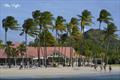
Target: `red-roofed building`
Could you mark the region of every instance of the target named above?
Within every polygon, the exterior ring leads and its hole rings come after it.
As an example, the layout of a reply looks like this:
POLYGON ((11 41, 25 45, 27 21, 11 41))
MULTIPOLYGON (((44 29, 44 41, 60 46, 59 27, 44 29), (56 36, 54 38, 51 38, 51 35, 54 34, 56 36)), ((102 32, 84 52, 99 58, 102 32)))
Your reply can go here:
MULTIPOLYGON (((43 47, 40 48, 40 56, 41 58, 45 56, 45 53, 47 57, 49 57, 53 55, 53 53, 58 53, 64 56, 64 57, 66 57, 66 58, 70 58, 71 56, 74 58, 77 55, 75 54, 75 50, 73 48, 70 48, 70 47, 46 47, 46 50, 45 50, 45 48, 43 47), (46 52, 46 51, 48 51, 46 52)), ((27 56, 28 58, 35 58, 38 57, 38 48, 35 47, 27 47, 27 50, 25 54, 27 54, 27 56)), ((5 52, 4 49, 0 49, 0 58, 7 58, 7 56, 5 52)), ((17 57, 20 57, 20 56, 17 56, 17 57)))
MULTIPOLYGON (((55 58, 56 58, 58 62, 59 57, 60 59, 61 57, 62 61, 69 60, 72 58, 75 58, 76 56, 75 50, 71 47, 41 47, 38 49, 37 47, 27 47, 27 50, 24 56, 24 59, 27 59, 38 60, 38 53, 39 53, 39 57, 41 61, 42 60, 45 58, 50 62, 52 62, 54 57, 55 58), (39 52, 38 51, 39 49, 39 52)), ((5 49, 0 49, 0 61, 1 59, 0 64, 2 60, 2 63, 6 61, 4 60, 7 59, 7 56, 4 50, 5 49)), ((21 59, 20 61, 21 58, 22 60, 22 56, 19 55, 16 57, 15 58, 19 59, 19 63, 20 63, 21 59)), ((13 45, 14 48, 20 45, 18 42, 17 44, 13 45)), ((13 58, 11 57, 10 57, 11 59, 13 58)))

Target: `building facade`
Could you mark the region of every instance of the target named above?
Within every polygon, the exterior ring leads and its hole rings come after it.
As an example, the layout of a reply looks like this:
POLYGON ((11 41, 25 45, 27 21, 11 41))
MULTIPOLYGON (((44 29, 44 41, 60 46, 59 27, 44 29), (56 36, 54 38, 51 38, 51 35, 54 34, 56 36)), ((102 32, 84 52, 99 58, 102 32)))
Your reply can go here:
POLYGON ((34 64, 39 63, 41 65, 47 64, 48 65, 59 64, 64 65, 68 65, 73 62, 73 61, 77 56, 74 49, 71 47, 27 47, 27 49, 25 53, 23 54, 25 55, 20 55, 20 54, 14 57, 10 56, 8 60, 8 58, 6 54, 4 49, 0 49, 0 64, 3 65, 9 62, 10 64, 14 65, 18 65, 22 62, 24 62, 24 64, 28 64, 26 63, 29 62, 29 64, 34 64))

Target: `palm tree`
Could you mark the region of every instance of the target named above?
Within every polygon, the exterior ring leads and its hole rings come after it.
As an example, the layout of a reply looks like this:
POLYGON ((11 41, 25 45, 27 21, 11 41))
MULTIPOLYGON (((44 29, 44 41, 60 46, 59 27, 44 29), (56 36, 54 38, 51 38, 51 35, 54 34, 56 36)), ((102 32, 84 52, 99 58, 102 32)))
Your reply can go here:
POLYGON ((42 31, 41 21, 40 20, 41 14, 40 10, 36 10, 32 12, 32 16, 34 20, 39 27, 39 34, 37 36, 36 34, 37 44, 38 42, 37 46, 38 58, 38 66, 40 67, 41 62, 40 61, 40 49, 42 53, 42 48, 40 47, 41 43, 40 39, 41 41, 40 36, 40 35, 42 31))
POLYGON ((16 62, 17 58, 16 58, 18 55, 18 49, 17 48, 11 47, 11 55, 14 60, 14 64, 16 67, 16 62))
POLYGON ((64 57, 64 61, 63 66, 66 66, 66 60, 67 62, 66 53, 66 48, 68 45, 69 38, 67 33, 62 33, 64 34, 60 35, 60 42, 61 40, 60 46, 62 46, 62 50, 64 53, 65 51, 64 57), (63 48, 64 46, 65 48, 64 50, 63 48))
POLYGON ((90 26, 92 22, 92 18, 93 18, 90 11, 86 10, 85 9, 82 13, 82 15, 78 15, 78 16, 80 19, 80 24, 82 33, 84 33, 84 30, 85 26, 90 26))
POLYGON ((83 33, 83 41, 81 45, 83 46, 81 46, 83 50, 82 51, 83 54, 85 54, 85 53, 84 49, 85 51, 84 47, 85 43, 84 38, 84 30, 85 26, 91 26, 92 22, 92 17, 93 19, 91 12, 87 10, 84 10, 82 13, 82 15, 78 15, 78 16, 80 19, 81 32, 83 33))
POLYGON ((16 19, 12 16, 8 16, 2 20, 2 25, 5 31, 5 45, 7 41, 7 33, 9 29, 12 30, 16 30, 18 27, 17 28, 18 24, 18 23, 16 19))
POLYGON ((11 61, 10 57, 12 57, 13 58, 15 63, 14 64, 16 67, 16 58, 18 55, 18 49, 13 47, 13 45, 11 41, 7 41, 7 44, 5 48, 5 52, 7 55, 8 59, 8 63, 9 69, 11 65, 11 62, 10 59, 11 61))
POLYGON ((22 59, 22 63, 24 63, 24 58, 26 50, 26 47, 24 43, 20 44, 17 48, 18 53, 20 54, 22 59))
POLYGON ((103 9, 100 11, 99 18, 97 18, 97 21, 99 21, 99 30, 101 30, 101 24, 102 22, 107 23, 108 23, 113 20, 111 17, 111 15, 107 10, 103 9))
MULTIPOLYGON (((36 29, 37 31, 36 25, 33 19, 31 18, 29 18, 25 20, 22 26, 23 28, 21 33, 19 34, 22 35, 25 33, 25 41, 26 49, 27 47, 27 39, 28 35, 35 37, 34 36, 35 33, 36 35, 36 29)), ((27 49, 26 50, 26 59, 27 57, 27 49)))
MULTIPOLYGON (((45 32, 49 30, 47 29, 50 29, 53 24, 52 25, 52 21, 53 17, 52 18, 53 15, 48 11, 41 12, 38 10, 35 11, 34 12, 33 10, 32 15, 35 21, 39 27, 39 34, 37 39, 39 40, 39 48, 41 44, 40 42, 42 42, 40 40, 42 39, 40 39, 42 31, 43 32, 44 32, 43 36, 44 35, 44 39, 43 37, 44 41, 44 64, 47 68, 46 60, 47 54, 46 42, 46 38, 45 37, 46 37, 46 33, 45 32)), ((39 60, 40 62, 40 57, 39 56, 40 56, 39 52, 40 52, 38 48, 38 62, 39 60)), ((41 48, 41 50, 42 50, 42 49, 41 48)))
POLYGON ((74 31, 75 28, 78 28, 78 22, 77 18, 72 17, 70 23, 69 21, 69 26, 67 27, 68 29, 67 28, 68 32, 68 33, 70 37, 70 41, 69 39, 70 43, 70 64, 73 68, 73 66, 72 53, 72 36, 75 32, 74 31))
POLYGON ((42 25, 42 31, 44 32, 43 36, 44 34, 44 64, 46 68, 47 66, 47 53, 46 40, 47 42, 46 37, 46 33, 45 32, 52 27, 53 23, 52 24, 53 17, 52 13, 49 12, 49 11, 45 11, 41 13, 40 22, 41 27, 42 25))
MULTIPOLYGON (((64 21, 65 23, 65 19, 61 16, 58 16, 55 21, 55 26, 52 27, 55 29, 56 35, 56 40, 58 45, 60 45, 59 36, 59 32, 63 33, 66 29, 65 25, 64 21)), ((59 62, 57 63, 60 63, 60 58, 58 56, 59 61, 58 59, 59 62)), ((59 50, 60 52, 60 48, 59 46, 59 50)), ((55 48, 56 48, 56 47, 55 46, 55 48)))
POLYGON ((107 41, 106 52, 105 56, 106 60, 108 60, 107 56, 109 49, 110 38, 113 37, 114 37, 114 35, 117 30, 117 28, 115 24, 113 23, 109 23, 108 22, 107 27, 104 32, 105 33, 105 37, 104 40, 107 41))
MULTIPOLYGON (((7 33, 9 29, 11 30, 15 30, 19 27, 16 26, 18 26, 18 22, 17 21, 13 16, 8 16, 2 20, 2 27, 4 28, 5 32, 5 47, 7 44, 7 33)), ((6 62, 7 62, 7 61, 6 60, 6 62)))
MULTIPOLYGON (((100 11, 99 18, 97 18, 97 21, 99 21, 99 30, 101 30, 101 24, 102 22, 107 24, 113 20, 111 17, 111 15, 107 10, 103 9, 100 11)), ((100 32, 100 34, 101 34, 101 33, 100 32)), ((101 46, 101 43, 100 44, 101 46)))
POLYGON ((55 21, 55 24, 54 29, 56 30, 56 34, 57 36, 59 31, 62 32, 66 30, 65 23, 64 24, 65 20, 62 16, 58 16, 55 21))
POLYGON ((12 49, 11 45, 12 47, 12 42, 11 41, 7 41, 6 43, 5 52, 7 56, 7 60, 9 68, 11 68, 10 58, 12 55, 12 49))

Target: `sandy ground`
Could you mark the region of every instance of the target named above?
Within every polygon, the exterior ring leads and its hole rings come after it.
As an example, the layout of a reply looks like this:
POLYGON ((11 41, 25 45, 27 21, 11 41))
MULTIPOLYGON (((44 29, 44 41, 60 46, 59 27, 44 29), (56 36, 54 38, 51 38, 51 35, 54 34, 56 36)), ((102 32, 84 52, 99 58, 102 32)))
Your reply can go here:
POLYGON ((44 78, 45 76, 45 78, 61 76, 65 76, 78 75, 82 76, 87 75, 101 75, 115 73, 120 74, 120 66, 114 66, 113 65, 112 70, 110 73, 107 66, 107 70, 105 72, 104 70, 100 71, 100 69, 98 66, 97 71, 93 69, 95 68, 85 67, 65 67, 49 68, 43 68, 27 69, 23 69, 19 70, 18 68, 10 68, 12 69, 4 68, 0 68, 0 78, 7 78, 12 77, 10 78, 19 77, 25 77, 34 78, 39 77, 40 79, 40 77, 44 78))

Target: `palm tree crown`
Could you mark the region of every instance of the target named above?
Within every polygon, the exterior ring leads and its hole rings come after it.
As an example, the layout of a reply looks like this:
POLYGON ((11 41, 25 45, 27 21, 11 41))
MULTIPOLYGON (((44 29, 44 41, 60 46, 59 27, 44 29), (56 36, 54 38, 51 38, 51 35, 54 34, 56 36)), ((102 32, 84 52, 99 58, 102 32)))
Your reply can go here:
POLYGON ((52 24, 52 22, 53 16, 52 18, 53 15, 48 11, 46 11, 42 13, 41 12, 40 23, 42 26, 43 28, 44 26, 44 29, 50 28, 52 24))
POLYGON ((101 29, 101 24, 102 22, 107 23, 108 23, 113 20, 111 17, 111 15, 107 10, 103 9, 100 11, 99 18, 97 18, 97 21, 99 21, 99 29, 101 29))
POLYGON ((117 29, 116 25, 114 23, 110 23, 106 25, 108 26, 107 27, 104 32, 105 32, 105 39, 109 37, 115 33, 117 29))
POLYGON ((22 24, 23 30, 24 32, 28 34, 29 33, 34 32, 36 28, 35 27, 36 25, 33 19, 29 18, 25 20, 23 26, 22 24))
POLYGON ((86 10, 85 9, 82 13, 82 15, 78 15, 78 17, 79 17, 81 22, 80 23, 81 27, 81 31, 84 32, 84 27, 86 26, 90 26, 92 22, 92 18, 93 18, 90 11, 86 10))
POLYGON ((70 22, 69 23, 68 29, 69 28, 68 30, 71 35, 73 29, 76 28, 78 28, 78 22, 77 18, 72 17, 70 22))
POLYGON ((36 10, 32 12, 32 16, 36 23, 37 24, 40 26, 40 20, 41 14, 40 10, 36 10))
POLYGON ((62 16, 58 16, 55 22, 55 26, 54 27, 56 30, 62 32, 66 30, 64 29, 66 29, 64 24, 65 20, 62 16))
POLYGON ((17 28, 18 24, 17 20, 15 20, 15 18, 11 16, 7 16, 6 18, 2 20, 2 24, 4 29, 6 30, 4 31, 8 31, 8 29, 9 29, 13 30, 17 28))

